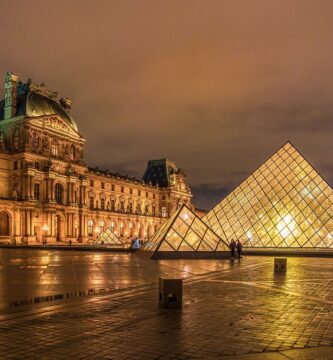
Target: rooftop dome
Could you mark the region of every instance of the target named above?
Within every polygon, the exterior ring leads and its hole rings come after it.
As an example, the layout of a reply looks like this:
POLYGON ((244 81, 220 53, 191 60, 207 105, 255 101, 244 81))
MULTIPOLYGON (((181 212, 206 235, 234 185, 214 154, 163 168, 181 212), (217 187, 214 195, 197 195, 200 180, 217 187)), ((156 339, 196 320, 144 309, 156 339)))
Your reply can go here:
POLYGON ((35 92, 31 91, 27 94, 26 103, 26 115, 30 117, 36 117, 48 115, 57 115, 76 131, 78 131, 77 125, 72 117, 69 112, 64 109, 58 102, 51 98, 35 92))

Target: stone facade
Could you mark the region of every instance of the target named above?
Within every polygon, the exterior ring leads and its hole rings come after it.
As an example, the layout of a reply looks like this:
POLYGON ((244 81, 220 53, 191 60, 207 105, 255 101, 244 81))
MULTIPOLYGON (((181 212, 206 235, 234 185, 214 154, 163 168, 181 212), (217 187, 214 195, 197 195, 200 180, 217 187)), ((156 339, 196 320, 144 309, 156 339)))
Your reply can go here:
POLYGON ((143 180, 136 179, 102 170, 89 168, 84 161, 84 149, 85 139, 79 132, 70 112, 71 102, 68 98, 57 99, 57 93, 46 89, 44 84, 38 85, 29 80, 24 85, 14 74, 9 73, 5 74, 5 99, 0 102, 0 241, 9 241, 15 243, 33 243, 94 242, 100 233, 110 226, 119 237, 129 242, 135 237, 140 237, 144 240, 149 239, 163 222, 183 203, 193 208, 191 192, 187 184, 185 176, 175 163, 165 159, 149 161, 143 180))

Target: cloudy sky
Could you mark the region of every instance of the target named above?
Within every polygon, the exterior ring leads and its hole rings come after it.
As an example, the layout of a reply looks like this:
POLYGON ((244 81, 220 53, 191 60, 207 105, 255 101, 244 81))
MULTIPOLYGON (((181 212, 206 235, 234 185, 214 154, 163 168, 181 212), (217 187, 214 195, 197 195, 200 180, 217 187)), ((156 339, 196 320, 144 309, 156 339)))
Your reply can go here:
POLYGON ((85 158, 88 164, 141 177, 148 159, 167 157, 175 161, 186 173, 194 194, 195 206, 209 208, 236 185, 279 147, 289 140, 311 161, 328 181, 333 185, 333 24, 332 19, 333 1, 309 0, 205 0, 74 0, 1 0, 0 5, 1 20, 0 25, 0 72, 12 71, 24 81, 29 77, 38 82, 45 82, 49 88, 72 99, 74 116, 80 131, 87 138, 85 158))

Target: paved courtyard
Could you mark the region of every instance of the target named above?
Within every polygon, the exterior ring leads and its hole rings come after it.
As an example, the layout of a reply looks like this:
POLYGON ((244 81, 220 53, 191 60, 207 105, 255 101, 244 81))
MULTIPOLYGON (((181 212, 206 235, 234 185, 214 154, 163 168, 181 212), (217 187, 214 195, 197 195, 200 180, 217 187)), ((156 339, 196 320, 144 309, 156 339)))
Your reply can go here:
POLYGON ((289 258, 287 274, 275 275, 273 271, 273 257, 245 257, 240 263, 214 260, 151 260, 141 254, 93 253, 38 250, 1 250, 1 290, 0 358, 27 359, 220 359, 333 359, 333 258, 289 258), (157 305, 157 280, 159 276, 184 277, 184 302, 182 310, 159 309, 157 305), (14 300, 84 290, 90 288, 99 289, 108 288, 110 293, 100 296, 86 296, 15 307, 9 306, 14 300))

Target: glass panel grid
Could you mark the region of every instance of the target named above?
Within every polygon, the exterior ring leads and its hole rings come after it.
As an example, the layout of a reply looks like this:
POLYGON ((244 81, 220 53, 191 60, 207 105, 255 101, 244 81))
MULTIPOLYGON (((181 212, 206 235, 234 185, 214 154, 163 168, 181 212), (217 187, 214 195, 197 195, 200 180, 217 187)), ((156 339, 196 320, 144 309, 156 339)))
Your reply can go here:
MULTIPOLYGON (((218 235, 235 236, 243 241, 245 246, 282 247, 332 247, 333 241, 333 211, 332 207, 333 197, 333 191, 321 177, 290 143, 287 143, 237 188, 237 199, 242 209, 236 212, 231 209, 222 213, 225 219, 219 219, 212 228, 218 235), (244 203, 240 202, 241 197, 248 200, 244 203)), ((226 209, 226 204, 231 203, 235 197, 232 192, 220 202, 221 209, 226 209)), ((227 237, 228 241, 232 240, 227 237)))

